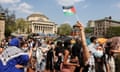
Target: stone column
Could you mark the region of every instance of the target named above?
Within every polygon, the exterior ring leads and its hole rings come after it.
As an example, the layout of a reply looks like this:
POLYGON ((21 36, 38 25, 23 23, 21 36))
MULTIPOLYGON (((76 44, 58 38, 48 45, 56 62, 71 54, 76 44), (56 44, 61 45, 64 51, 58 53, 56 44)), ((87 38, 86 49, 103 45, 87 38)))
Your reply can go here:
POLYGON ((40 34, 42 31, 42 26, 40 24, 40 34))
POLYGON ((5 20, 0 20, 0 40, 4 38, 5 36, 4 37, 5 29, 5 20))
POLYGON ((5 35, 5 13, 0 13, 0 40, 4 38, 5 37, 4 33, 5 35))
POLYGON ((34 24, 31 24, 32 33, 34 33, 34 24))
POLYGON ((39 26, 37 24, 36 26, 37 30, 36 28, 37 32, 36 30, 37 34, 39 30, 39 26))
POLYGON ((52 28, 51 32, 53 35, 54 31, 54 28, 52 24, 51 28, 52 28))
POLYGON ((47 26, 47 35, 49 31, 49 26, 47 26))
POLYGON ((39 32, 40 30, 40 24, 39 26, 39 32))

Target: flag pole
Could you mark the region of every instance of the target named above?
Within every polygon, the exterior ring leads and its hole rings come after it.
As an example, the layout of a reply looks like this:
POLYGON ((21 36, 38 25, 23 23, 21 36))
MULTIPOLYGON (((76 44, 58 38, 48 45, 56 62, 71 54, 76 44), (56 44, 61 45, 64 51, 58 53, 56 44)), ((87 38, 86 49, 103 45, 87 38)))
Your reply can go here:
POLYGON ((75 16, 78 22, 82 24, 81 25, 83 24, 81 23, 79 18, 77 14, 75 14, 75 16))
POLYGON ((77 21, 81 21, 80 20, 77 14, 75 14, 75 16, 77 20, 77 21))

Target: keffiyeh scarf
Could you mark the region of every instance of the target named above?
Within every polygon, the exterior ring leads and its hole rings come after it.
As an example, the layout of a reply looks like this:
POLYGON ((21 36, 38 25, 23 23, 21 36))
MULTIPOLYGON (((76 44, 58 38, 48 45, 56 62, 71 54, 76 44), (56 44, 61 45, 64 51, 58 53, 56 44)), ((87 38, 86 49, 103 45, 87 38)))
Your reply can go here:
POLYGON ((8 61, 12 59, 21 55, 27 55, 29 53, 26 53, 22 50, 21 49, 14 46, 9 46, 11 47, 6 48, 2 53, 0 56, 0 60, 2 61, 3 65, 6 65, 8 61))

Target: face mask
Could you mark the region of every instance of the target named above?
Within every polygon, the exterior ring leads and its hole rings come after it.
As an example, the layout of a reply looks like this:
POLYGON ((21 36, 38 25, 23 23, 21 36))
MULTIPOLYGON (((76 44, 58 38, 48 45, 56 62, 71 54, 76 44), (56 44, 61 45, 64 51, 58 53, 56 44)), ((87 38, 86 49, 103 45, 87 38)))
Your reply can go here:
POLYGON ((95 57, 101 58, 103 55, 103 51, 100 51, 98 50, 94 53, 95 57))
POLYGON ((99 46, 99 43, 96 43, 96 47, 99 46))
POLYGON ((23 48, 24 53, 25 52, 28 51, 28 48, 23 48))

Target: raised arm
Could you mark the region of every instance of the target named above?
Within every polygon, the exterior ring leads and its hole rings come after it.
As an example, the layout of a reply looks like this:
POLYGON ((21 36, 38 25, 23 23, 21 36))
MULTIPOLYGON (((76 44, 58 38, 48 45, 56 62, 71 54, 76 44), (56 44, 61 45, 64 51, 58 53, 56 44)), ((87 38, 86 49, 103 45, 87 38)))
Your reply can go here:
POLYGON ((84 28, 78 20, 77 23, 77 24, 80 30, 80 34, 82 45, 83 50, 83 54, 84 58, 83 56, 85 62, 88 61, 88 60, 90 56, 90 55, 89 51, 87 47, 85 34, 84 32, 84 28))

